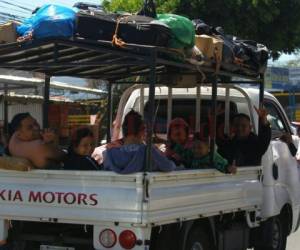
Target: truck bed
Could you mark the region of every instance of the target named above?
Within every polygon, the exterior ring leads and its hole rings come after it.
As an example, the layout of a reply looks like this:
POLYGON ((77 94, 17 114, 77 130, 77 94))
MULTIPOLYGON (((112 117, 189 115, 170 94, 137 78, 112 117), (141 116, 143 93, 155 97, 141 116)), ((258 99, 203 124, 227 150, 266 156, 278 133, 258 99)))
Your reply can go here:
POLYGON ((262 185, 259 181, 260 167, 250 167, 248 168, 240 168, 237 175, 226 175, 214 170, 199 170, 177 171, 169 173, 139 173, 128 175, 121 175, 111 172, 101 171, 97 172, 91 171, 68 171, 36 170, 28 172, 21 172, 0 170, 0 218, 19 220, 85 224, 108 224, 113 223, 145 225, 150 224, 164 224, 171 221, 182 220, 222 213, 241 210, 253 210, 262 205, 262 185))

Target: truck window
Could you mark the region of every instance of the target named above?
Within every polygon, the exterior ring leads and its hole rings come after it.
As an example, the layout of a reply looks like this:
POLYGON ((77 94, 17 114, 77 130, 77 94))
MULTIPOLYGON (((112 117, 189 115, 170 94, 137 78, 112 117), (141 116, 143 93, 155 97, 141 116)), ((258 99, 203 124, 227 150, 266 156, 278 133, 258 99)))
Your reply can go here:
POLYGON ((271 125, 272 133, 272 137, 274 138, 278 137, 284 133, 288 132, 287 126, 284 118, 283 115, 280 110, 276 105, 276 104, 271 101, 266 101, 265 100, 264 105, 268 112, 268 120, 271 125))
MULTIPOLYGON (((194 133, 195 128, 195 124, 196 100, 194 99, 173 99, 172 118, 180 117, 184 119, 188 123, 190 127, 191 133, 194 133)), ((167 134, 167 99, 156 99, 155 102, 155 107, 156 117, 154 131, 158 134, 167 134)), ((211 100, 202 100, 201 105, 201 124, 208 122, 208 116, 209 110, 211 106, 211 100)), ((232 115, 237 113, 237 107, 234 102, 230 102, 230 112, 232 115)), ((144 110, 145 120, 147 120, 149 105, 147 101, 144 110)), ((218 104, 223 104, 224 106, 224 101, 218 101, 218 104)))

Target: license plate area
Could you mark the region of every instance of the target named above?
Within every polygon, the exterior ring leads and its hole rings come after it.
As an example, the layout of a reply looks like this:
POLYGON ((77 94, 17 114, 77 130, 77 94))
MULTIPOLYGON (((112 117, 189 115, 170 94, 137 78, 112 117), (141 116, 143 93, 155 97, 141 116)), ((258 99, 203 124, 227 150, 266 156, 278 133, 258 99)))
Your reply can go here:
POLYGON ((41 245, 40 248, 40 250, 75 250, 75 248, 71 247, 65 247, 55 246, 45 245, 41 245))

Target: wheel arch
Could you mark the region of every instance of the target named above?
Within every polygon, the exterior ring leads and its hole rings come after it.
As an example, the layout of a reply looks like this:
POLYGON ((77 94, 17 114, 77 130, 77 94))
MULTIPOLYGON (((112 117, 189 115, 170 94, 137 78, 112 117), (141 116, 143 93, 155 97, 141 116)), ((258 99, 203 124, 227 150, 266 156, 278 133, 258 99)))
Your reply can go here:
POLYGON ((290 203, 286 203, 282 208, 280 212, 280 218, 282 221, 283 222, 286 235, 288 235, 292 232, 293 222, 293 211, 292 207, 290 203))

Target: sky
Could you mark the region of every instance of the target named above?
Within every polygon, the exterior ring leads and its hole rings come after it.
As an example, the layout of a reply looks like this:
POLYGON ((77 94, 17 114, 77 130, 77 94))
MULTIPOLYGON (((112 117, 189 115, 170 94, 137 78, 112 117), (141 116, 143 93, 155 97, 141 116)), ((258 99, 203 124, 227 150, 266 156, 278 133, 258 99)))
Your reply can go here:
MULTIPOLYGON (((49 1, 43 0, 6 0, 4 1, 0 1, 1 2, 7 2, 12 3, 18 5, 18 4, 24 7, 26 7, 30 9, 34 9, 35 7, 40 6, 44 4, 48 4, 50 3, 55 4, 59 4, 71 7, 74 3, 79 2, 87 2, 99 4, 100 2, 100 0, 89 0, 85 1, 75 0, 47 0, 49 1)), ((13 8, 17 11, 18 8, 13 8)))
MULTIPOLYGON (((71 7, 74 3, 79 2, 87 2, 99 4, 100 2, 100 0, 67 0, 47 0, 49 1, 41 0, 30 0, 30 5, 38 6, 49 3, 56 4, 61 4, 66 6, 70 6, 71 7)), ((28 0, 17 0, 17 1, 25 3, 28 3, 28 0)), ((14 1, 15 3, 15 0, 14 1)))
POLYGON ((14 15, 20 17, 29 17, 31 13, 31 11, 35 9, 36 7, 51 3, 54 4, 58 4, 70 7, 72 7, 74 3, 79 2, 87 2, 99 4, 102 0, 86 0, 88 1, 82 0, 30 0, 0 0, 0 18, 3 17, 3 14, 10 15, 14 15))

